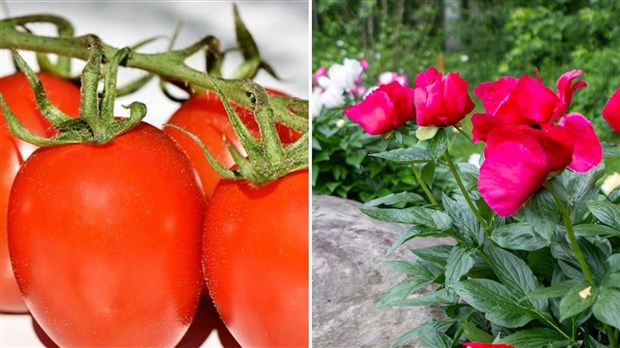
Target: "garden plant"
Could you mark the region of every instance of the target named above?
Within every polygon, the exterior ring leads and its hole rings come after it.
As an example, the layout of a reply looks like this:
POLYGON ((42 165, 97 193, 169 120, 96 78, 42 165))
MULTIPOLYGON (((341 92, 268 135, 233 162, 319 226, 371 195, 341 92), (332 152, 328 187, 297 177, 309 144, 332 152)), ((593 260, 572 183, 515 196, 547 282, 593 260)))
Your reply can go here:
MULTIPOLYGON (((388 254, 415 238, 445 236, 454 242, 411 251, 416 257, 411 260, 389 261, 386 266, 407 274, 407 278, 393 287, 378 301, 378 306, 442 306, 445 317, 432 319, 397 338, 395 346, 417 336, 425 347, 484 346, 543 347, 617 347, 620 319, 620 189, 602 190, 605 162, 619 159, 620 151, 617 145, 600 141, 588 117, 571 110, 572 96, 587 86, 580 70, 571 70, 558 77, 555 88, 547 87, 537 75, 507 76, 474 87, 474 94, 481 100, 484 111, 471 115, 472 135, 461 129, 461 122, 476 107, 468 91, 468 83, 456 72, 444 73, 432 67, 416 75, 412 89, 396 81, 380 85, 361 101, 344 109, 344 114, 369 134, 385 142, 397 135, 403 139, 399 148, 369 154, 408 168, 417 175, 424 196, 409 192, 393 193, 367 204, 362 212, 375 219, 412 225, 395 240, 388 254), (450 152, 455 137, 463 137, 470 143, 485 143, 481 165, 456 162, 450 152), (439 195, 432 192, 433 173, 424 177, 418 173, 427 165, 447 168, 451 179, 439 195), (392 207, 405 202, 406 208, 392 207), (433 290, 418 292, 430 286, 433 290)), ((620 91, 620 87, 610 96, 603 96, 606 105, 601 114, 613 133, 617 132, 620 121, 620 91)))

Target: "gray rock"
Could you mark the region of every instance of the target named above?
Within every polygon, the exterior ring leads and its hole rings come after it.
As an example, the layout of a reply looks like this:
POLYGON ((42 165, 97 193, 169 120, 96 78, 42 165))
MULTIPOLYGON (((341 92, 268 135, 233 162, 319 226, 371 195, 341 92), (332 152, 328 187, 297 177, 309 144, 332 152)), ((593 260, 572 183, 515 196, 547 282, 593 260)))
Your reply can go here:
MULTIPOLYGON (((414 256, 407 249, 451 242, 435 238, 416 238, 389 257, 385 256, 386 252, 401 232, 408 228, 408 225, 381 222, 370 218, 359 211, 360 203, 331 196, 313 196, 312 221, 313 230, 312 251, 312 285, 312 339, 314 347, 388 347, 396 338, 432 317, 441 318, 440 309, 432 307, 385 307, 378 310, 375 305, 383 294, 390 288, 405 279, 404 275, 388 268, 382 263, 389 259, 410 259, 414 256)), ((407 342, 407 347, 419 347, 419 343, 415 340, 407 342)))

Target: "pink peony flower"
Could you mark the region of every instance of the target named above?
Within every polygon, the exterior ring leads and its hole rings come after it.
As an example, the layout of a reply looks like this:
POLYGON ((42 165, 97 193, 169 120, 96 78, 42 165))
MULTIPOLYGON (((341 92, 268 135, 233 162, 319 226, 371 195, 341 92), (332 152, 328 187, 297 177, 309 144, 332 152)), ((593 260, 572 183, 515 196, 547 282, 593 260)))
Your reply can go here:
POLYGON ((522 206, 533 193, 540 189, 549 175, 554 172, 568 168, 578 172, 586 172, 599 164, 602 159, 602 147, 590 122, 581 114, 573 113, 562 116, 556 124, 556 119, 567 110, 575 90, 586 86, 585 81, 572 84, 573 80, 581 75, 581 71, 573 70, 562 75, 558 81, 558 94, 554 93, 538 80, 525 75, 518 79, 511 77, 503 77, 494 82, 486 82, 476 87, 475 92, 482 100, 486 113, 479 113, 472 116, 474 142, 483 141, 487 143, 484 150, 486 159, 481 167, 478 185, 483 198, 496 213, 502 216, 512 215, 522 206))
POLYGON ((499 343, 492 343, 472 342, 462 342, 462 345, 466 347, 473 348, 518 348, 511 345, 499 343))
POLYGON ((413 89, 401 86, 397 81, 392 83, 380 86, 372 92, 361 102, 345 109, 344 113, 355 122, 361 125, 368 134, 375 135, 384 133, 402 126, 408 121, 415 118, 415 111, 413 107, 413 89))
POLYGON ((612 95, 607 102, 605 106, 602 111, 603 118, 608 122, 611 127, 615 132, 620 133, 620 88, 618 88, 612 95))
POLYGON ((558 90, 556 94, 542 83, 538 74, 536 79, 530 76, 524 75, 517 79, 510 76, 503 77, 493 82, 486 82, 479 85, 474 89, 474 94, 481 98, 484 107, 487 113, 503 121, 511 124, 540 125, 548 126, 566 111, 576 90, 585 87, 586 83, 581 80, 572 85, 573 80, 581 76, 582 70, 572 70, 560 76, 556 84, 558 90))
POLYGON ((427 70, 418 74, 415 81, 415 104, 417 119, 417 124, 421 126, 431 126, 444 127, 456 124, 475 108, 475 106, 468 93, 468 85, 467 81, 461 78, 458 73, 454 72, 443 75, 436 68, 432 67, 427 70))

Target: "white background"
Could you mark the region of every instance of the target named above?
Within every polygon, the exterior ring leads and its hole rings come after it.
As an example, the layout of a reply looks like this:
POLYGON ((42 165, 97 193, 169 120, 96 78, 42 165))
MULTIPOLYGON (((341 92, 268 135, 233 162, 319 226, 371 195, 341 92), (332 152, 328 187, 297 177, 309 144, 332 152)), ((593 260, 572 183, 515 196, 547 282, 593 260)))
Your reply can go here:
MULTIPOLYGON (((174 48, 182 48, 207 35, 215 35, 221 42, 222 50, 235 46, 235 35, 231 1, 17 1, 5 1, 7 7, 2 7, 0 18, 33 14, 50 13, 63 16, 72 22, 78 35, 93 33, 101 37, 106 43, 116 47, 130 46, 147 38, 162 35, 171 36, 179 22, 184 24, 174 48)), ((294 96, 307 99, 309 94, 310 47, 309 38, 309 6, 307 1, 236 1, 241 17, 256 41, 262 57, 272 65, 283 81, 278 81, 262 71, 255 80, 259 83, 288 93, 294 96)), ((155 79, 139 92, 117 99, 116 116, 127 116, 127 111, 120 106, 137 100, 146 103, 148 110, 145 121, 159 127, 178 108, 178 104, 167 99, 161 92, 155 79)), ((14 315, 0 314, 0 347, 27 347, 44 346, 35 332, 32 319, 29 315, 14 315)), ((220 340, 216 332, 221 329, 221 323, 213 323, 215 314, 212 309, 202 310, 207 313, 200 324, 203 328, 216 326, 207 339, 198 329, 195 337, 190 337, 191 344, 213 347, 221 346, 220 340)), ((9 53, 3 49, 0 53, 0 75, 4 76, 14 72, 9 53)), ((119 73, 119 85, 140 76, 143 72, 123 68, 119 73)), ((166 50, 168 43, 165 39, 161 39, 138 51, 142 52, 156 52, 166 50)), ((186 62, 194 68, 204 70, 203 54, 198 53, 186 62)), ((240 61, 238 54, 224 66, 224 77, 229 76, 240 61)), ((41 25, 29 27, 36 33, 53 34, 52 26, 41 25)), ((34 64, 33 54, 22 52, 29 63, 34 64)), ((73 68, 77 74, 83 62, 74 61, 73 68)))

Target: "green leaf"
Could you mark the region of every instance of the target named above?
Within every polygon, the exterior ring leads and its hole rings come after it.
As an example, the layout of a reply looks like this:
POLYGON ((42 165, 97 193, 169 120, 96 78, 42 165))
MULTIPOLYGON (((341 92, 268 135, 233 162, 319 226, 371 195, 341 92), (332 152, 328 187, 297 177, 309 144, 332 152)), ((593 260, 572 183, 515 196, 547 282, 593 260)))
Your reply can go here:
POLYGON ((485 318, 495 324, 509 328, 517 328, 522 326, 539 317, 530 303, 520 303, 514 294, 503 285, 492 280, 486 279, 472 279, 459 282, 454 287, 459 296, 471 306, 485 314, 485 318))
POLYGON ((546 288, 540 288, 533 291, 526 295, 531 299, 543 299, 561 297, 565 296, 568 292, 580 282, 577 280, 570 279, 565 281, 554 284, 546 288))
POLYGON ((412 249, 411 248, 411 252, 421 259, 427 260, 434 263, 445 266, 448 258, 450 254, 454 248, 454 245, 443 244, 439 244, 424 248, 412 249))
POLYGON ((461 322, 461 326, 466 337, 468 341, 473 342, 483 342, 488 343, 493 342, 494 338, 493 336, 489 334, 485 331, 479 328, 467 321, 461 322))
POLYGON ((366 208, 375 207, 381 205, 392 205, 398 203, 411 203, 424 201, 423 197, 415 193, 409 192, 402 192, 398 193, 392 193, 382 197, 374 199, 363 204, 363 207, 366 208))
POLYGON ((408 241, 416 237, 436 236, 439 233, 435 230, 431 229, 417 226, 413 226, 406 230, 399 235, 397 239, 386 253, 388 256, 393 253, 396 249, 408 241))
POLYGON ((435 160, 439 160, 444 154, 448 147, 449 143, 449 139, 446 133, 445 128, 440 128, 433 138, 429 142, 428 148, 430 152, 435 159, 435 160))
POLYGON ((432 283, 432 280, 421 278, 408 278, 394 286, 384 294, 378 302, 377 305, 378 308, 391 305, 391 303, 403 300, 409 295, 419 290, 432 283))
POLYGON ((617 329, 620 329, 620 290, 612 288, 602 288, 599 293, 598 297, 592 308, 595 318, 604 323, 613 326, 617 329))
MULTIPOLYGON (((485 252, 488 256, 488 262, 502 284, 512 291, 517 296, 522 297, 541 287, 541 285, 525 261, 508 251, 494 246, 488 242, 484 247, 485 252)), ((538 311, 543 312, 547 310, 548 304, 545 299, 537 299, 530 302, 538 311)))
POLYGON ((592 214, 600 220, 604 224, 615 229, 620 231, 620 205, 615 205, 611 203, 607 202, 599 201, 588 201, 587 204, 588 208, 592 214))
POLYGON ((416 147, 409 148, 401 148, 378 153, 370 154, 370 156, 382 158, 389 161, 406 164, 422 163, 427 162, 432 162, 433 158, 431 154, 428 150, 422 148, 416 147))
POLYGON ((458 302, 458 298, 451 292, 444 288, 433 292, 426 293, 405 299, 401 301, 396 301, 391 304, 391 306, 418 306, 439 305, 443 304, 444 305, 454 304, 458 302))
POLYGON ((589 334, 584 341, 584 348, 607 348, 609 347, 602 344, 591 336, 589 334))
POLYGON ((420 259, 415 261, 397 260, 391 260, 385 262, 386 267, 402 273, 408 274, 426 279, 435 279, 444 272, 443 268, 442 268, 435 264, 424 260, 420 259))
POLYGON ((571 341, 569 340, 557 331, 547 328, 531 328, 533 329, 521 330, 499 340, 499 343, 503 343, 522 348, 560 347, 567 347, 571 346, 571 341))
POLYGON ((524 207, 525 216, 528 221, 536 232, 546 240, 550 240, 553 233, 556 229, 556 226, 560 220, 560 215, 552 195, 549 191, 543 190, 539 190, 527 201, 524 207))
POLYGON ((535 251, 549 245, 549 242, 536 233, 532 225, 523 221, 522 223, 515 223, 498 227, 492 232, 491 239, 497 243, 500 246, 507 249, 516 250, 535 251))
POLYGON ((485 234, 483 229, 476 217, 467 204, 463 199, 453 200, 444 194, 442 200, 445 210, 452 220, 455 230, 458 231, 458 236, 470 246, 478 246, 482 244, 485 234))
POLYGON ((578 283, 569 290, 560 302, 560 321, 564 321, 566 319, 579 314, 591 307, 594 303, 598 292, 598 288, 593 288, 586 281, 578 283))
POLYGON ((434 328, 429 326, 425 326, 419 330, 418 335, 420 341, 425 347, 430 348, 451 348, 452 340, 444 333, 434 328))
POLYGON ((608 257, 606 264, 607 270, 610 272, 615 272, 620 271, 620 253, 616 253, 608 257))
POLYGON ((620 237, 620 231, 616 230, 604 225, 596 224, 583 224, 579 225, 572 226, 576 235, 593 236, 615 236, 620 237))
POLYGON ((452 250, 447 260, 445 272, 445 283, 447 287, 458 282, 474 265, 474 259, 471 254, 472 254, 472 250, 468 250, 460 246, 455 246, 452 250))
POLYGON ((429 227, 441 231, 448 230, 452 225, 450 217, 445 213, 432 209, 420 207, 410 207, 412 208, 398 209, 392 209, 388 208, 382 209, 368 209, 362 208, 361 211, 372 218, 383 221, 401 223, 405 223, 429 227))
POLYGON ((437 330, 441 330, 442 331, 447 330, 450 326, 454 324, 455 320, 438 320, 432 319, 427 321, 423 324, 413 329, 408 331, 402 335, 392 342, 391 347, 399 346, 403 343, 416 337, 417 337, 420 330, 426 327, 431 327, 437 330))

